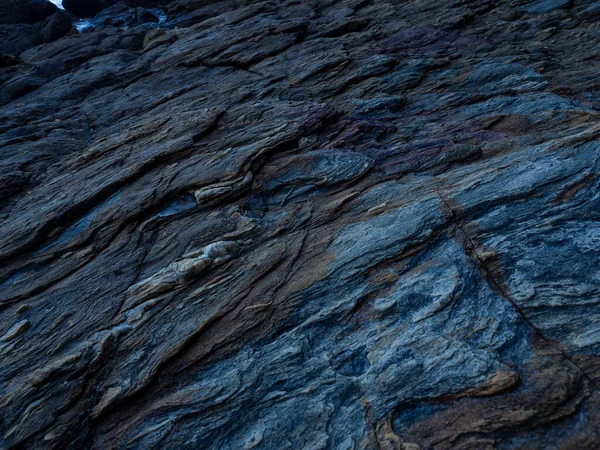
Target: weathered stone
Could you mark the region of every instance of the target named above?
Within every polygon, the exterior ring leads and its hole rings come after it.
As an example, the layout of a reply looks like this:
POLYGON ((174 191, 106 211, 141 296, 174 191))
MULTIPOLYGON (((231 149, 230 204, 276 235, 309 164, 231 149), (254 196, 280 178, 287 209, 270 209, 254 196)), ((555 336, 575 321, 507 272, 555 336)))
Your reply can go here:
POLYGON ((40 35, 42 42, 47 43, 55 41, 55 40, 64 36, 71 30, 72 26, 71 18, 64 11, 60 11, 48 18, 41 26, 40 35))
POLYGON ((34 23, 3 23, 0 33, 0 448, 82 449, 145 448, 186 449, 429 449, 598 448, 600 411, 600 195, 599 34, 594 2, 553 0, 492 2, 392 1, 275 1, 199 0, 70 2, 64 5, 79 16, 95 16, 84 34, 67 28, 66 13, 48 13, 34 23))

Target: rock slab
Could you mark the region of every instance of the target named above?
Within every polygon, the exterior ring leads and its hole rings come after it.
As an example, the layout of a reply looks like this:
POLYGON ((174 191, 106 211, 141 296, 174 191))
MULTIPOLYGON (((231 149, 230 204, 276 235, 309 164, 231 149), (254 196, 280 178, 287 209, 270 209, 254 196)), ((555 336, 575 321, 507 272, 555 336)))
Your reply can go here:
POLYGON ((533 449, 596 449, 600 447, 600 95, 600 26, 593 1, 560 1, 319 0, 299 1, 178 0, 170 2, 96 2, 92 28, 79 34, 44 6, 0 27, 0 219, 0 449, 533 449))

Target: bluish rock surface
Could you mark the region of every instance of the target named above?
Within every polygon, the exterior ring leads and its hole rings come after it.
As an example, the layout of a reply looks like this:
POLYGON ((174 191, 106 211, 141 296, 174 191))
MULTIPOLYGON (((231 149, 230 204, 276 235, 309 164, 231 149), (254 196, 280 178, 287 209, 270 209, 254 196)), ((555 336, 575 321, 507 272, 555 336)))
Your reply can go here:
POLYGON ((600 159, 599 14, 591 1, 371 1, 360 0, 258 1, 139 1, 94 3, 85 32, 77 32, 66 13, 53 11, 35 23, 5 22, 0 33, 0 449, 73 449, 591 449, 600 449, 600 159))

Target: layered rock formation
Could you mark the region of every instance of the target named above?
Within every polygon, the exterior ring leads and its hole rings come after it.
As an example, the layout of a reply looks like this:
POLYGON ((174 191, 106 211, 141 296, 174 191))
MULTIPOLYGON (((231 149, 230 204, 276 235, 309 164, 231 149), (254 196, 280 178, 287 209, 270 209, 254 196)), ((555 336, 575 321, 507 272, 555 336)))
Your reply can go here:
MULTIPOLYGON (((300 449, 597 449, 600 445, 600 317, 599 72, 600 10, 595 2, 580 0, 503 1, 305 1, 182 0, 162 3, 164 22, 122 27, 100 18, 89 33, 75 32, 40 46, 38 41, 0 57, 0 354, 0 447, 48 449, 300 449)), ((150 4, 114 7, 121 12, 150 4)))
MULTIPOLYGON (((60 10, 52 3, 47 0, 3 0, 0 4, 0 69, 13 64, 8 62, 21 53, 43 43, 49 43, 68 34, 72 26, 72 20, 68 14, 60 10)), ((5 81, 3 76, 0 81, 5 81)))

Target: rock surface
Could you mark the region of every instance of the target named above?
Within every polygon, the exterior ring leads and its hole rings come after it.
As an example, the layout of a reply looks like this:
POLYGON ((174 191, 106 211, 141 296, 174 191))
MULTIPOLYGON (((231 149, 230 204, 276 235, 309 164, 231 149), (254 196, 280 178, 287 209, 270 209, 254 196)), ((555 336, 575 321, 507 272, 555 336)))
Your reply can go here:
POLYGON ((3 0, 0 4, 0 25, 24 23, 31 24, 39 22, 59 11, 57 6, 47 0, 3 0))
MULTIPOLYGON (((5 0, 0 3, 0 55, 14 57, 25 51, 42 43, 49 43, 68 34, 72 25, 71 17, 63 11, 59 10, 57 6, 47 0, 5 0)), ((0 61, 0 67, 5 66, 0 61)))
POLYGON ((0 448, 73 449, 533 449, 596 449, 600 447, 600 169, 599 8, 590 1, 433 1, 308 0, 304 1, 181 0, 161 3, 168 21, 158 25, 98 21, 94 31, 69 34, 45 44, 20 29, 29 44, 0 56, 0 448))

